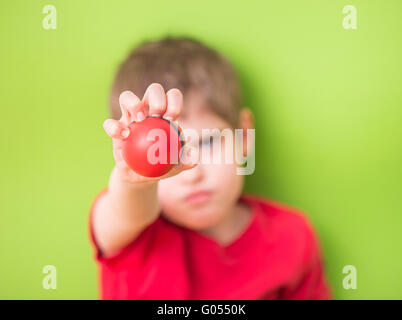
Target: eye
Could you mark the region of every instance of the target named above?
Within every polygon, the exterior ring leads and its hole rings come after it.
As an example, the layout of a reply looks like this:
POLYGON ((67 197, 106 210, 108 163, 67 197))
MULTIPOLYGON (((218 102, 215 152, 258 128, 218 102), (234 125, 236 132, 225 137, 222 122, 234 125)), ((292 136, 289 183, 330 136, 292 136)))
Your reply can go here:
POLYGON ((211 136, 201 140, 200 143, 200 147, 208 147, 212 145, 213 145, 214 141, 213 137, 211 136))

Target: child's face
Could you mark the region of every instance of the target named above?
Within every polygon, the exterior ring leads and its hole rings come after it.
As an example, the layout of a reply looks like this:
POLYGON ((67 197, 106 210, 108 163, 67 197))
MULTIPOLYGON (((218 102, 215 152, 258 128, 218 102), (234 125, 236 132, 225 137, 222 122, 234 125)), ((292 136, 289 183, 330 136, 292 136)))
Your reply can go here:
MULTIPOLYGON (((208 228, 214 225, 231 214, 242 191, 244 177, 235 173, 238 166, 235 162, 230 164, 224 162, 220 164, 203 164, 200 160, 200 163, 192 169, 186 170, 175 176, 159 181, 158 192, 159 199, 162 207, 164 217, 177 224, 187 228, 200 231, 208 228), (191 195, 199 192, 203 193, 191 197, 191 195)), ((185 118, 179 118, 178 121, 181 127, 185 130, 189 128, 198 132, 198 136, 202 139, 202 129, 210 129, 217 128, 220 130, 230 128, 230 124, 204 107, 204 109, 186 105, 191 110, 185 118)), ((205 141, 201 141, 199 145, 199 152, 202 153, 204 148, 209 148, 205 141)))

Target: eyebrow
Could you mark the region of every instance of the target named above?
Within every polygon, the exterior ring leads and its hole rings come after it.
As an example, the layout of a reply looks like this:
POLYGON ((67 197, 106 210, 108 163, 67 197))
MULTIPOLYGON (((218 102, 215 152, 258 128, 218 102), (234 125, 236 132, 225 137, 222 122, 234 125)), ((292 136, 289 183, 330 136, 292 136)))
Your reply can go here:
POLYGON ((213 138, 217 137, 216 138, 222 137, 221 134, 221 131, 227 128, 225 127, 223 128, 220 127, 216 128, 208 128, 212 130, 214 129, 218 129, 220 131, 219 133, 211 132, 213 133, 206 135, 204 138, 201 133, 201 136, 200 134, 199 141, 197 142, 201 143, 204 140, 213 138))

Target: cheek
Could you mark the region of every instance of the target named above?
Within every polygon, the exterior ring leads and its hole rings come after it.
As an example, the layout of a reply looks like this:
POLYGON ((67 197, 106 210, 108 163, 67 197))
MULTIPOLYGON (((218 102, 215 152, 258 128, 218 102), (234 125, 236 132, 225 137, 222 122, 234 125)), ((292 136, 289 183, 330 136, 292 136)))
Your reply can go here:
POLYGON ((210 181, 213 181, 215 187, 219 188, 218 191, 220 190, 224 192, 228 192, 235 187, 237 188, 243 181, 242 176, 236 174, 237 165, 233 164, 222 164, 218 165, 208 165, 207 169, 209 177, 210 177, 210 181))
POLYGON ((224 210, 233 205, 237 198, 241 195, 243 187, 244 176, 236 174, 237 165, 233 164, 222 164, 220 165, 210 165, 206 166, 206 171, 208 171, 208 183, 211 188, 215 191, 214 200, 210 204, 210 209, 217 213, 221 211, 219 210, 224 210))
POLYGON ((180 194, 179 187, 178 189, 179 184, 176 178, 177 177, 170 177, 172 178, 160 180, 158 183, 158 197, 162 205, 169 205, 170 202, 174 202, 176 198, 180 198, 180 194))

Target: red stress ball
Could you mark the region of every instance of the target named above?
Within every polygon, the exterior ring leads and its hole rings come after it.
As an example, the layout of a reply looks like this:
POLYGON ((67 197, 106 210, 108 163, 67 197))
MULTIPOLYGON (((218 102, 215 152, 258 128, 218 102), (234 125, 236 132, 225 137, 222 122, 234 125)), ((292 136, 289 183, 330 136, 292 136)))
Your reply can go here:
POLYGON ((123 146, 122 150, 124 159, 130 168, 137 173, 146 177, 159 177, 169 172, 171 168, 179 162, 180 154, 184 142, 181 129, 168 120, 158 117, 153 116, 147 118, 140 122, 132 122, 129 126, 130 133, 128 137, 123 140, 123 146))

